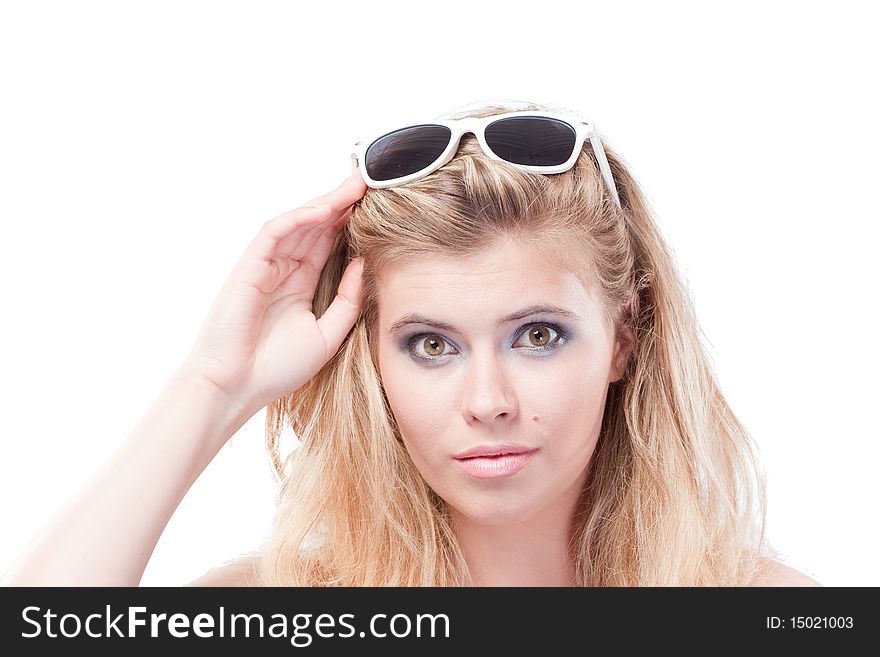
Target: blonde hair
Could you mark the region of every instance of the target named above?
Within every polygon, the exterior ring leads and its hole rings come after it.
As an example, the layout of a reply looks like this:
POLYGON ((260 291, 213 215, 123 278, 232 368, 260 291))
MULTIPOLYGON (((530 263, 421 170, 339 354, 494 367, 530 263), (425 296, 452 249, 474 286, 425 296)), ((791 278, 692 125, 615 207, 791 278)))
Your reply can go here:
MULTIPOLYGON (((446 503, 427 485, 406 452, 377 369, 377 275, 388 263, 447 255, 466 256, 488 250, 501 236, 514 237, 571 267, 600 290, 610 327, 628 323, 636 337, 624 377, 610 386, 599 437, 575 517, 571 553, 579 586, 734 586, 750 584, 761 570, 761 554, 769 548, 764 535, 765 484, 751 439, 722 396, 700 339, 699 327, 688 295, 643 194, 621 159, 602 138, 623 208, 616 207, 601 176, 588 141, 571 171, 553 175, 536 174, 487 158, 471 135, 465 135, 455 159, 428 177, 401 187, 368 191, 353 209, 321 274, 312 311, 319 318, 333 300, 348 260, 363 255, 363 313, 335 356, 303 387, 266 407, 267 446, 280 479, 275 517, 258 571, 262 584, 277 586, 471 586, 473 582, 452 527, 446 503), (281 462, 278 437, 288 426, 302 443, 281 462)), ((510 110, 510 106, 490 103, 462 115, 486 116, 510 110)), ((533 104, 515 109, 567 111, 533 104)))

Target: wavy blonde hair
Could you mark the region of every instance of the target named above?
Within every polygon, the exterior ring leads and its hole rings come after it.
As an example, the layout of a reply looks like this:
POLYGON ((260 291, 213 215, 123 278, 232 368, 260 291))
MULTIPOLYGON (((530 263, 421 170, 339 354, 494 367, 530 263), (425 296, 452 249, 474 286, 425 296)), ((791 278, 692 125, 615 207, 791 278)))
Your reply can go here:
MULTIPOLYGON (((321 274, 312 311, 319 318, 336 295, 343 270, 352 257, 364 256, 362 315, 332 359, 305 386, 266 407, 266 444, 280 479, 276 513, 258 570, 261 583, 274 586, 473 586, 444 501, 425 482, 408 455, 386 397, 377 366, 377 276, 388 263, 444 255, 467 256, 488 250, 502 236, 516 237, 598 284, 610 327, 628 323, 636 340, 623 377, 609 388, 600 434, 575 516, 570 550, 579 586, 740 586, 755 581, 770 547, 765 538, 765 483, 751 439, 722 396, 700 338, 700 330, 687 292, 639 186, 606 140, 604 145, 623 208, 618 208, 609 194, 588 141, 571 171, 542 176, 487 158, 471 135, 465 135, 454 159, 432 175, 404 186, 367 192, 353 209, 321 274), (288 426, 301 442, 283 461, 279 453, 279 437, 288 426)), ((449 118, 492 115, 512 109, 504 104, 488 104, 449 118)), ((561 108, 530 104, 516 109, 569 112, 561 108)))

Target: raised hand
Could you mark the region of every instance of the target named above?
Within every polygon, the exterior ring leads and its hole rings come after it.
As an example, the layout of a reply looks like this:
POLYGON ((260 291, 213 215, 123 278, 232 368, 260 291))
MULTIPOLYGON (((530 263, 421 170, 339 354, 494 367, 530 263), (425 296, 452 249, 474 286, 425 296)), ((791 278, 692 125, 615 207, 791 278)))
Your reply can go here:
POLYGON ((333 357, 360 314, 362 259, 352 260, 344 272, 336 298, 319 320, 314 317, 312 305, 320 273, 328 258, 337 235, 350 214, 352 204, 363 196, 367 186, 356 169, 339 187, 265 223, 227 279, 212 306, 183 369, 213 384, 229 398, 230 402, 244 407, 252 414, 267 404, 301 387, 333 357))

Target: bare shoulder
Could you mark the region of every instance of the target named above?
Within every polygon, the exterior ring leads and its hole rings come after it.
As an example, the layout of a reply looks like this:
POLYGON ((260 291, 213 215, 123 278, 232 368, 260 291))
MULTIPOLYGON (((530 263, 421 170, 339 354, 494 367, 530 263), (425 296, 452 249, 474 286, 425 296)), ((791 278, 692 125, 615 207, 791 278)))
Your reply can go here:
POLYGON ((822 584, 805 574, 776 560, 765 558, 763 562, 764 567, 762 572, 753 583, 752 586, 765 587, 821 587, 822 584))
POLYGON ((256 573, 260 562, 260 555, 247 555, 224 563, 209 570, 201 576, 185 585, 193 587, 247 587, 258 586, 256 573))

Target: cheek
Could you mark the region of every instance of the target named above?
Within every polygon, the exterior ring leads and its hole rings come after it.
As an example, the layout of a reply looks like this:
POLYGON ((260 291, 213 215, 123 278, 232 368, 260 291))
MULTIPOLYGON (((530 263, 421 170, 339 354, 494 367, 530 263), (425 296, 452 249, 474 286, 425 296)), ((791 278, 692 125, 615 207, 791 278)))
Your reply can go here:
POLYGON ((547 367, 533 367, 525 374, 520 396, 521 410, 531 422, 551 421, 566 426, 584 426, 584 420, 603 413, 607 385, 608 365, 603 354, 599 359, 589 353, 573 353, 571 358, 559 361, 547 367), (535 421, 533 415, 538 415, 539 419, 535 421))
POLYGON ((380 375, 388 402, 407 448, 417 465, 421 464, 420 454, 426 454, 432 450, 441 447, 438 442, 450 417, 448 406, 449 392, 441 389, 435 385, 425 386, 418 373, 412 366, 395 357, 385 358, 379 356, 380 375))

